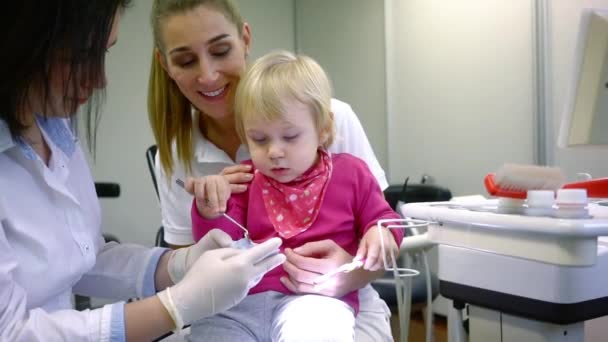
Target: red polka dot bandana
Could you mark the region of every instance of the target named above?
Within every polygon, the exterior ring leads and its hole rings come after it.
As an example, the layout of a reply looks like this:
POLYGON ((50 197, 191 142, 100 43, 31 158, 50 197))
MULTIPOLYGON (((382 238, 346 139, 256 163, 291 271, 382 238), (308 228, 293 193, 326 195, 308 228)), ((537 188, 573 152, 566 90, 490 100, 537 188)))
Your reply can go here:
POLYGON ((303 174, 288 183, 281 183, 256 171, 253 182, 258 184, 262 190, 262 196, 269 219, 273 225, 276 232, 283 238, 290 238, 308 229, 317 218, 332 171, 332 162, 328 152, 320 149, 318 162, 303 174))

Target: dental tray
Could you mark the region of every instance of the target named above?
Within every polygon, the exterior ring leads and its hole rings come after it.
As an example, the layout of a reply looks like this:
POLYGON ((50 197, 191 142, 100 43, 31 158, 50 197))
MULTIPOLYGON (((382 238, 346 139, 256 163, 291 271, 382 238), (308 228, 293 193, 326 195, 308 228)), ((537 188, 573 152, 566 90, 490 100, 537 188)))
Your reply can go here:
POLYGON ((428 236, 435 243, 469 248, 559 265, 574 266, 589 266, 595 263, 597 255, 597 236, 608 236, 608 207, 591 203, 588 207, 591 218, 581 219, 570 219, 503 214, 496 212, 497 200, 484 200, 461 203, 457 201, 443 202, 408 203, 401 206, 400 210, 403 216, 429 221, 428 236))

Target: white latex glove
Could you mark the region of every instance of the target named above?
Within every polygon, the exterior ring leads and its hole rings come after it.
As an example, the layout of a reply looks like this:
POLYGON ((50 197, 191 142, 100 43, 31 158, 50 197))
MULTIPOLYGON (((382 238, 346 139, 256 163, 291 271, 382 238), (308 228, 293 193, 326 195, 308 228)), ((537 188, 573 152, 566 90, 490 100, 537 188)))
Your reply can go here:
POLYGON ((184 276, 195 262, 204 252, 220 248, 231 247, 233 241, 229 235, 220 229, 214 229, 209 232, 195 244, 191 246, 182 248, 172 251, 168 263, 168 272, 173 283, 178 283, 184 276))
POLYGON ((176 329, 180 329, 185 325, 226 310, 240 302, 246 295, 250 288, 257 283, 252 281, 285 262, 285 255, 278 253, 278 249, 281 244, 281 238, 273 238, 246 250, 224 248, 213 250, 203 253, 194 263, 181 281, 175 285, 157 294, 159 298, 175 322, 176 329))

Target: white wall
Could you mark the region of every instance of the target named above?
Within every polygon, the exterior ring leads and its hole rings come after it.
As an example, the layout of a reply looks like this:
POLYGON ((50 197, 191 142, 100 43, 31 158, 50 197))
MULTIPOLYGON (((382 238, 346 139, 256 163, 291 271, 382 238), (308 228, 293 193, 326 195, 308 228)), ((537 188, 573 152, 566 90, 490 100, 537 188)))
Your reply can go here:
POLYGON ((296 0, 296 51, 314 57, 328 73, 334 87, 334 96, 350 104, 362 123, 378 159, 383 167, 387 170, 387 124, 385 80, 384 10, 384 0, 296 0))
POLYGON ((252 30, 253 44, 250 57, 250 61, 274 49, 286 49, 292 51, 296 48, 294 40, 295 35, 294 12, 294 0, 235 0, 239 4, 239 8, 246 21, 250 24, 252 30))
POLYGON ((106 104, 103 111, 97 139, 97 156, 92 168, 95 179, 99 181, 111 181, 120 183, 122 193, 119 198, 102 199, 103 217, 103 230, 115 234, 122 242, 135 242, 149 245, 153 244, 155 233, 160 224, 160 216, 156 197, 146 163, 145 149, 153 143, 153 137, 148 123, 146 105, 147 85, 152 49, 152 36, 148 18, 152 2, 147 0, 134 1, 134 6, 127 11, 122 20, 117 44, 109 51, 106 69, 108 81, 106 104))
MULTIPOLYGON (((107 62, 107 75, 109 84, 107 90, 107 102, 104 108, 97 141, 97 156, 95 162, 91 164, 94 176, 97 181, 111 181, 120 183, 122 193, 119 198, 102 200, 104 231, 114 234, 122 241, 153 245, 156 232, 160 224, 160 215, 157 201, 145 159, 145 151, 154 141, 148 122, 146 104, 147 86, 152 49, 152 34, 148 19, 152 2, 148 0, 136 0, 133 7, 128 10, 122 20, 118 43, 110 51, 107 62)), ((253 39, 252 59, 272 48, 294 49, 294 4, 292 0, 239 0, 242 14, 252 27, 253 39)))
POLYGON ((387 26, 387 82, 389 117, 389 171, 392 182, 402 182, 406 176, 411 176, 415 182, 424 173, 432 175, 439 184, 446 186, 456 195, 484 193, 483 178, 486 174, 499 168, 505 161, 528 163, 533 162, 532 41, 532 1, 476 0, 443 1, 439 0, 387 0, 388 9, 387 26))

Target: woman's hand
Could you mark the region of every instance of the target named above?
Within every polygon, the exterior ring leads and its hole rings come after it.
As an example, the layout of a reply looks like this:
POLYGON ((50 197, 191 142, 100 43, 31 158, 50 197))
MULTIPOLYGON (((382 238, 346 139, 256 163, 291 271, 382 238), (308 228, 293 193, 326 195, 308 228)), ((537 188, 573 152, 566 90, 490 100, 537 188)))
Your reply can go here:
POLYGON ((197 209, 200 215, 205 218, 210 219, 217 217, 226 211, 227 202, 230 197, 231 191, 230 185, 225 176, 219 175, 213 175, 196 178, 187 178, 185 185, 185 189, 194 196, 197 209))
POLYGON ((395 256, 400 252, 393 236, 390 232, 388 228, 379 226, 378 225, 369 229, 364 235, 359 245, 356 258, 358 260, 365 260, 363 267, 365 270, 376 271, 384 269, 384 264, 382 252, 382 242, 384 245, 384 253, 387 261, 391 260, 391 254, 395 256))
POLYGON ((289 277, 285 277, 281 278, 281 282, 290 290, 295 293, 311 293, 324 295, 338 298, 354 290, 361 288, 371 281, 381 276, 384 271, 376 272, 371 272, 359 269, 348 273, 339 273, 328 280, 320 284, 314 284, 314 280, 320 276, 333 270, 344 264, 352 261, 353 257, 332 240, 325 240, 321 241, 311 242, 292 250, 286 248, 284 252, 287 258, 283 266, 289 277))
POLYGON ((230 184, 230 188, 232 193, 241 193, 247 190, 247 185, 253 178, 252 169, 252 165, 238 164, 236 165, 228 166, 222 170, 221 175, 223 175, 230 184))
POLYGON ((173 320, 176 327, 180 328, 195 321, 227 310, 241 301, 247 294, 251 287, 255 286, 257 280, 269 271, 282 264, 285 259, 284 255, 278 252, 282 240, 278 238, 273 238, 246 250, 241 250, 230 248, 220 248, 208 251, 200 255, 194 262, 188 271, 178 283, 156 294, 173 320))
POLYGON ((211 229, 206 235, 193 245, 171 251, 168 261, 167 268, 168 274, 173 283, 176 283, 180 281, 192 266, 197 259, 205 252, 221 248, 231 247, 233 242, 232 238, 225 232, 219 229, 211 229))

